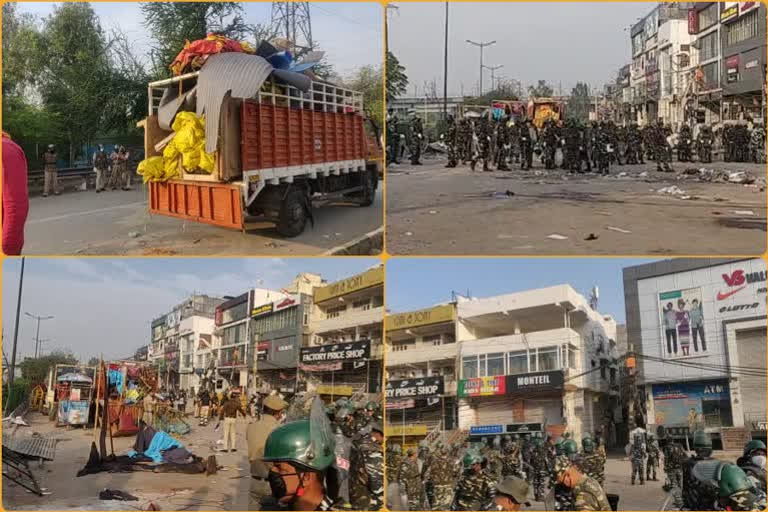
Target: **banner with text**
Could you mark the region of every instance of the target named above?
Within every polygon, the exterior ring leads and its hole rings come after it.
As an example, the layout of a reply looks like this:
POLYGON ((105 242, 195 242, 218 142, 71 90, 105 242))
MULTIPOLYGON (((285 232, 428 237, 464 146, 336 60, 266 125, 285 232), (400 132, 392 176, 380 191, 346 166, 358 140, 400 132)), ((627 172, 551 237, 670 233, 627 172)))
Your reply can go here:
POLYGON ((386 398, 389 399, 433 397, 444 394, 444 385, 443 376, 431 376, 418 378, 399 380, 388 380, 386 386, 386 398))
POLYGON ((301 348, 300 355, 300 361, 304 364, 316 364, 334 362, 355 361, 353 360, 368 359, 370 356, 370 340, 362 340, 360 341, 340 343, 332 345, 327 345, 301 348))

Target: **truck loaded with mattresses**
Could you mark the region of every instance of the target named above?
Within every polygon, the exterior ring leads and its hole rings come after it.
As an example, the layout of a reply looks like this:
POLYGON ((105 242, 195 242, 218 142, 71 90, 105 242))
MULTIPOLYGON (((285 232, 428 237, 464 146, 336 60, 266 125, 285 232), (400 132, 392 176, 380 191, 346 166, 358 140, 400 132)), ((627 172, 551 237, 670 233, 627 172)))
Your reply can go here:
POLYGON ((312 220, 312 203, 338 201, 368 207, 374 202, 381 166, 381 150, 377 137, 367 134, 361 93, 295 73, 279 73, 258 56, 229 53, 210 57, 201 70, 149 84, 149 117, 139 124, 144 127, 146 160, 142 171, 150 189, 150 212, 243 230, 246 213, 274 222, 279 233, 287 237, 298 236, 312 220))

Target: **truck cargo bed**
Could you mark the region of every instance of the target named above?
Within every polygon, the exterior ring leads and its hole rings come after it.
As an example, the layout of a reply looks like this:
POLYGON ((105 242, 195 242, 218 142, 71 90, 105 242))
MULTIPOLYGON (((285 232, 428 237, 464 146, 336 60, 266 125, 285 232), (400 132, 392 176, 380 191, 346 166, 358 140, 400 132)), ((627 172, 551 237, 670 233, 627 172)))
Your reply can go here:
POLYGON ((193 221, 242 230, 244 226, 242 195, 241 187, 233 184, 214 183, 175 180, 167 182, 149 182, 149 205, 150 213, 166 215, 193 221))

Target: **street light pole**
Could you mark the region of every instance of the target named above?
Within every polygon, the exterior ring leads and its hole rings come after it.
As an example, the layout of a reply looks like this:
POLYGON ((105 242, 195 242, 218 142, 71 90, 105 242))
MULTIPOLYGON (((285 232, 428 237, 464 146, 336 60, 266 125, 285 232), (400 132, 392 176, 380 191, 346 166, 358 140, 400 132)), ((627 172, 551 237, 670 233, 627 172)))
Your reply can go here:
POLYGON ((492 45, 496 43, 495 40, 488 42, 475 42, 467 39, 466 42, 480 48, 480 69, 479 92, 479 96, 482 96, 483 92, 482 85, 482 81, 483 59, 483 53, 484 47, 492 45))
POLYGON ((9 370, 8 385, 7 390, 9 398, 6 403, 6 412, 11 403, 11 391, 14 379, 17 349, 17 345, 19 326, 21 304, 22 296, 25 259, 23 256, 21 262, 20 278, 19 283, 17 301, 17 306, 15 320, 15 325, 12 350, 11 361, 9 370))
POLYGON ((491 72, 491 82, 492 90, 494 90, 495 72, 496 70, 504 67, 504 65, 500 65, 496 66, 482 66, 485 68, 490 70, 491 72))
POLYGON ((448 0, 445 3, 445 23, 444 46, 444 80, 443 103, 443 119, 446 120, 447 118, 447 89, 448 67, 448 27, 449 5, 448 0))
POLYGON ((39 358, 38 357, 38 351, 40 343, 39 335, 40 329, 40 325, 41 321, 46 320, 53 319, 55 316, 43 316, 33 315, 25 311, 25 315, 37 321, 37 325, 35 339, 35 359, 39 358))

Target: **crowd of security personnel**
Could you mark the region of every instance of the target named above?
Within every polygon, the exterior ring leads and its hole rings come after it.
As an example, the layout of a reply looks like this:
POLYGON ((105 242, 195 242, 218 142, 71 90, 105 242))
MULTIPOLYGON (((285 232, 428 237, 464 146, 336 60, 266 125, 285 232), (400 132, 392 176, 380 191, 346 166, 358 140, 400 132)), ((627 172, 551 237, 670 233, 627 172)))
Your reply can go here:
POLYGON ((766 446, 761 440, 750 440, 744 447, 743 454, 735 463, 712 458, 712 441, 710 435, 703 430, 696 430, 693 435, 693 453, 687 453, 682 444, 663 434, 659 440, 640 426, 630 431, 630 442, 627 449, 631 464, 631 484, 644 485, 645 480, 657 480, 657 470, 663 455, 663 467, 666 479, 662 488, 670 494, 668 510, 764 510, 766 506, 766 446))
MULTIPOLYGON (((431 444, 422 441, 417 449, 409 448, 404 452, 395 439, 387 442, 387 508, 392 510, 517 510, 533 501, 544 501, 548 510, 617 510, 619 497, 604 490, 606 455, 603 441, 598 431, 594 436, 586 435, 580 444, 567 433, 557 439, 536 434, 521 437, 508 435, 482 439, 479 443, 461 441, 446 445, 438 441, 431 444)), ((766 446, 760 441, 750 441, 736 464, 711 458, 712 448, 710 436, 699 430, 694 435, 694 454, 687 454, 681 444, 667 437, 657 439, 640 427, 631 432, 628 448, 631 464, 631 484, 644 485, 646 480, 658 480, 662 459, 665 476, 664 490, 669 492, 666 510, 763 510, 766 506, 766 446)))
POLYGON ((612 510, 607 496, 602 488, 606 458, 604 445, 600 436, 586 436, 582 441, 582 452, 578 451, 577 443, 566 435, 557 439, 536 433, 524 436, 507 435, 481 439, 479 443, 466 441, 455 442, 448 446, 439 441, 432 445, 422 442, 417 449, 409 448, 403 454, 400 445, 391 441, 387 443, 387 492, 388 508, 393 510, 517 510, 533 501, 550 501, 557 510, 612 510))
MULTIPOLYGON (((609 174, 611 165, 645 164, 646 160, 655 162, 657 171, 674 172, 672 163, 676 154, 678 162, 713 163, 713 147, 722 148, 724 162, 766 163, 766 125, 749 121, 737 123, 726 123, 714 130, 707 124, 696 125, 696 135, 688 124, 681 124, 677 130, 660 119, 654 123, 641 127, 634 123, 624 126, 608 121, 583 123, 573 118, 562 120, 545 120, 539 129, 530 118, 513 115, 508 109, 502 117, 494 118, 490 110, 483 114, 468 114, 460 119, 448 116, 441 139, 447 151, 447 169, 467 164, 472 169, 510 171, 516 164, 523 170, 532 169, 535 156, 547 170, 559 167, 573 173, 596 172, 603 175, 609 174)), ((400 163, 407 146, 411 165, 421 165, 421 155, 425 139, 423 123, 415 111, 409 111, 407 125, 403 124, 391 110, 387 122, 388 162, 400 163), (406 130, 397 128, 407 126, 406 130)))
POLYGON ((343 398, 325 406, 318 397, 298 396, 288 403, 274 394, 263 400, 260 420, 248 425, 247 434, 252 480, 250 510, 381 510, 383 503, 383 429, 377 402, 358 403, 343 398))
MULTIPOLYGON (((133 171, 130 167, 131 154, 123 145, 116 145, 111 153, 107 153, 101 143, 92 157, 92 164, 96 179, 95 191, 99 193, 108 189, 113 190, 120 188, 125 191, 132 190, 131 186, 133 171)), ((42 157, 44 164, 44 181, 43 198, 51 194, 59 195, 57 162, 59 158, 54 144, 50 144, 42 157)))

